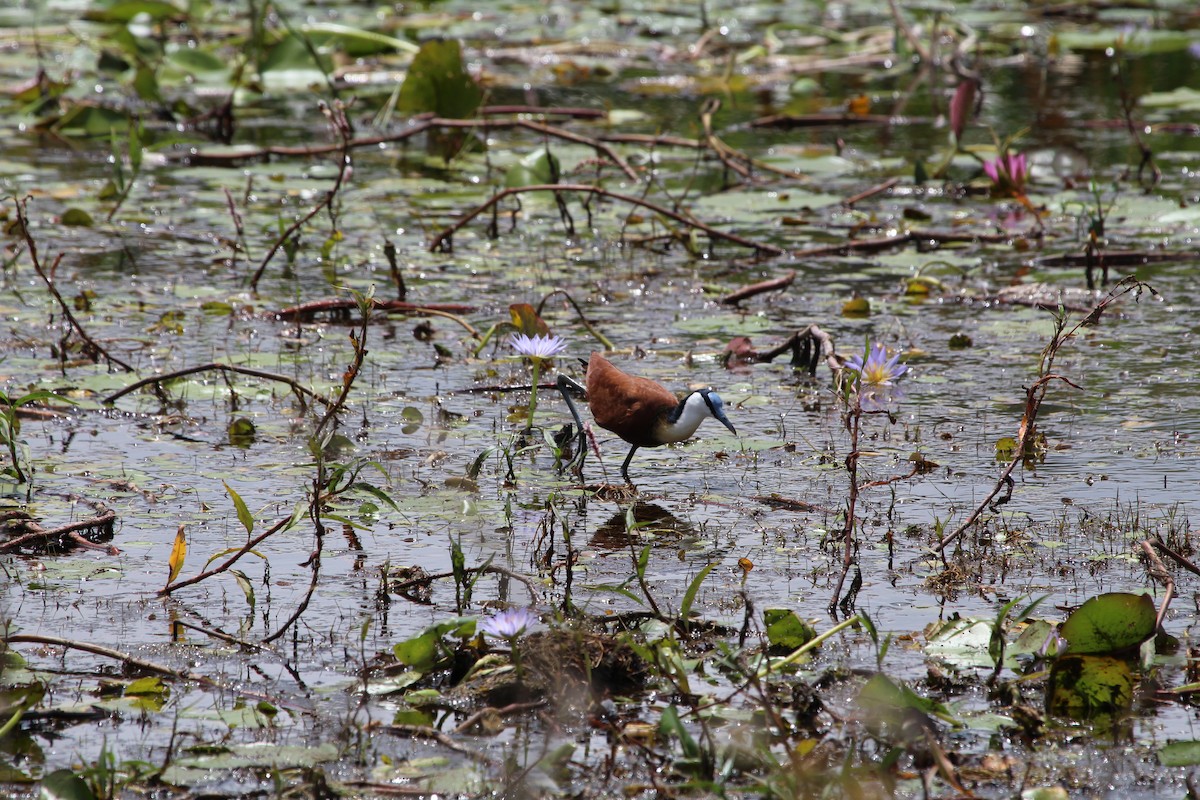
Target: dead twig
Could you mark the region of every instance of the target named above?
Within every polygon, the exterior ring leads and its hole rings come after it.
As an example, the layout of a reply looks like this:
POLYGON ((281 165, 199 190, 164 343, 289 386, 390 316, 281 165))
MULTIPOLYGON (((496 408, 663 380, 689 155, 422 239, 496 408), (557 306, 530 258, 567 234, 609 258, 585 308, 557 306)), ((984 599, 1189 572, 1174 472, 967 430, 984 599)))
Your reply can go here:
POLYGON ((1154 550, 1154 542, 1150 540, 1144 540, 1139 544, 1148 562, 1147 569, 1149 576, 1164 586, 1164 595, 1156 617, 1156 630, 1161 630, 1164 619, 1175 591, 1175 586, 1173 578, 1154 550))
POLYGON ((610 351, 614 349, 612 342, 602 333, 594 327, 574 298, 565 289, 556 289, 545 295, 539 303, 536 309, 539 318, 547 301, 557 295, 562 295, 575 310, 587 331, 602 344, 606 351, 610 351))
POLYGON ((544 707, 548 704, 546 700, 541 700, 532 702, 514 703, 500 708, 489 707, 480 709, 467 718, 454 729, 455 733, 462 734, 470 732, 478 723, 486 717, 493 715, 502 717, 544 707))
POLYGON ((1144 289, 1157 296, 1152 286, 1129 276, 1116 284, 1086 315, 1071 327, 1067 329, 1065 312, 1056 319, 1056 332, 1043 352, 1039 372, 1041 376, 1026 391, 1026 401, 1016 440, 1016 452, 989 492, 960 526, 940 540, 932 551, 944 555, 944 549, 975 524, 1003 488, 1012 484, 1012 474, 1018 464, 1026 458, 1033 448, 1037 417, 1048 386, 1053 381, 1061 381, 1075 388, 1081 388, 1069 379, 1051 372, 1057 353, 1081 328, 1097 324, 1106 308, 1123 295, 1130 292, 1140 292, 1144 289))
POLYGON ((472 760, 494 766, 496 762, 480 750, 468 747, 456 741, 447 734, 431 727, 416 725, 391 724, 379 726, 370 730, 402 736, 432 740, 443 746, 472 760))
POLYGON ((3 641, 9 645, 22 643, 48 645, 86 652, 119 661, 144 671, 171 677, 179 680, 190 681, 212 686, 220 686, 214 680, 206 676, 187 670, 179 670, 101 645, 58 637, 34 634, 14 634, 4 637, 3 641))
MULTIPOLYGON (((380 311, 442 317, 453 321, 463 327, 473 338, 480 339, 479 331, 456 312, 471 312, 477 309, 473 306, 464 304, 444 303, 418 304, 395 300, 372 300, 372 309, 380 311)), ((286 308, 272 313, 273 318, 284 321, 311 321, 320 313, 343 314, 358 308, 358 301, 351 299, 336 298, 306 303, 286 308)))
POLYGON ((842 204, 848 207, 852 206, 861 201, 887 191, 899 183, 901 179, 898 177, 894 177, 867 189, 843 200, 842 204))
POLYGON ((712 238, 726 241, 774 256, 782 255, 785 250, 772 244, 753 241, 735 234, 728 233, 647 200, 611 191, 589 184, 541 184, 503 189, 463 215, 451 225, 435 236, 428 246, 429 251, 450 251, 449 243, 454 234, 476 217, 495 206, 501 201, 508 197, 530 192, 577 192, 583 194, 596 195, 650 210, 686 226, 700 230, 712 238))
POLYGON ((209 371, 218 371, 236 373, 282 383, 288 386, 301 402, 302 406, 307 407, 304 398, 309 397, 328 408, 333 402, 313 391, 302 386, 293 379, 286 376, 257 369, 213 362, 208 364, 186 368, 141 380, 105 397, 101 403, 111 404, 122 397, 146 386, 159 384, 192 374, 209 371))
POLYGON ((333 203, 348 176, 351 167, 350 152, 351 130, 340 101, 328 106, 322 105, 331 126, 340 140, 338 147, 339 157, 339 169, 333 187, 325 193, 320 202, 303 217, 295 222, 277 238, 260 263, 250 282, 250 288, 256 292, 263 273, 277 252, 310 220, 324 209, 333 209, 333 203))
POLYGON ((836 354, 835 345, 830 335, 813 323, 806 328, 795 332, 779 345, 764 352, 759 352, 750 347, 748 337, 737 337, 729 343, 722 357, 727 367, 735 360, 752 363, 769 363, 784 353, 792 352, 791 365, 796 368, 804 368, 811 376, 815 376, 816 370, 822 360, 835 375, 842 369, 842 362, 836 354))
MULTIPOLYGON (((490 564, 480 567, 461 570, 465 574, 475 573, 484 574, 499 574, 518 581, 525 586, 531 597, 531 604, 535 605, 541 602, 541 596, 534 581, 526 576, 504 567, 490 564)), ((408 589, 414 587, 427 585, 436 580, 456 577, 454 571, 434 574, 428 574, 390 586, 389 591, 395 593, 402 593, 408 589)))
MULTIPOLYGON (((14 200, 20 229, 27 246, 34 269, 58 304, 63 316, 67 321, 71 329, 77 333, 91 350, 93 363, 98 360, 97 355, 103 357, 110 366, 114 365, 127 372, 133 372, 134 368, 126 362, 111 354, 91 337, 73 315, 70 305, 66 303, 55 285, 54 281, 43 268, 38 256, 37 245, 30 228, 26 207, 28 198, 14 200)), ((63 256, 60 252, 50 269, 50 274, 55 274, 63 256)), ((59 349, 61 358, 65 364, 66 353, 65 342, 67 337, 65 335, 59 349)))
POLYGON ((724 304, 735 305, 745 299, 769 292, 788 288, 794 281, 798 272, 793 270, 780 277, 759 282, 730 293, 720 298, 718 302, 724 304))
POLYGON ((1193 574, 1200 576, 1200 566, 1198 566, 1181 554, 1171 548, 1159 538, 1155 538, 1152 542, 1156 548, 1160 550, 1182 567, 1193 574))
POLYGON ((30 542, 40 542, 48 544, 53 540, 66 536, 79 545, 88 549, 100 550, 110 555, 119 555, 121 551, 115 546, 97 544, 86 539, 77 532, 82 530, 95 529, 111 534, 116 518, 116 512, 109 510, 105 510, 95 516, 65 525, 45 530, 37 521, 25 517, 20 524, 10 527, 20 527, 28 532, 6 542, 0 544, 0 552, 7 552, 18 548, 30 542))
POLYGON ((290 516, 280 520, 270 528, 258 536, 251 539, 243 546, 218 566, 200 573, 190 578, 178 581, 163 587, 156 592, 156 596, 161 597, 168 596, 178 590, 195 584, 226 571, 245 555, 251 552, 262 542, 274 534, 290 527, 294 520, 295 516, 290 516))
MULTIPOLYGON (((339 412, 344 408, 356 380, 360 373, 368 351, 366 346, 370 317, 369 310, 374 299, 369 295, 359 297, 362 320, 359 329, 349 334, 353 352, 352 359, 343 374, 341 392, 316 423, 312 437, 317 456, 307 514, 313 525, 315 541, 308 559, 301 565, 310 567, 310 582, 304 595, 294 612, 272 633, 263 638, 264 645, 281 638, 305 613, 318 586, 326 530, 323 519, 328 502, 340 489, 333 484, 335 472, 329 469, 324 456, 325 446, 336 429, 339 412)), ((353 485, 354 481, 349 481, 339 487, 343 490, 353 485)))

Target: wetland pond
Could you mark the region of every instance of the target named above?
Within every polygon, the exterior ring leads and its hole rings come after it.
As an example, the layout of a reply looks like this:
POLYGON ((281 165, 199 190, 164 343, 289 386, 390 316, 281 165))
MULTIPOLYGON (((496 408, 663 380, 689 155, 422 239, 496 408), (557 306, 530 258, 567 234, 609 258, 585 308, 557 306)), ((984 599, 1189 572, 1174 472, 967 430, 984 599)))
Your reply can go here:
POLYGON ((1191 5, 925 3, 901 9, 859 2, 474 4, 196 3, 130 2, 27 3, 0 12, 0 220, 3 224, 0 597, 0 783, 12 797, 645 796, 1196 797, 1198 652, 1190 642, 1200 598, 1190 519, 1200 501, 1200 272, 1200 19, 1191 5), (582 379, 591 352, 680 393, 715 388, 736 434, 710 419, 684 444, 638 449, 622 482, 626 443, 593 423, 583 463, 556 375, 582 379), (907 368, 887 384, 843 366, 878 345, 907 368), (512 347, 514 333, 560 337, 566 348, 535 363, 512 347))

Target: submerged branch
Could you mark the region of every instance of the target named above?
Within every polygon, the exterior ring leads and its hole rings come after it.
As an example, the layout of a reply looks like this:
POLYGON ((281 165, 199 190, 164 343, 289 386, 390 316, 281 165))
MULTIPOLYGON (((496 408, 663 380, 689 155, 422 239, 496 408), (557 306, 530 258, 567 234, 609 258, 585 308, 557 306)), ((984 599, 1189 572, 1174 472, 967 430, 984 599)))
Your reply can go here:
POLYGON ((51 529, 42 528, 40 524, 31 518, 25 517, 18 523, 8 524, 4 527, 24 528, 27 532, 0 545, 0 553, 14 550, 27 543, 39 541, 46 544, 65 535, 78 545, 89 549, 100 550, 110 555, 118 555, 121 551, 115 546, 98 544, 83 537, 78 531, 89 529, 100 529, 111 533, 117 514, 110 510, 103 510, 98 515, 51 529))
POLYGON ((226 571, 245 555, 253 551, 256 546, 266 539, 278 532, 287 528, 294 519, 293 515, 279 521, 269 529, 258 536, 251 539, 220 565, 189 578, 168 585, 158 590, 155 594, 160 597, 168 596, 177 590, 200 582, 208 578, 226 571))
POLYGON ((23 643, 48 645, 86 652, 112 659, 142 670, 178 679, 216 686, 218 684, 209 677, 186 670, 179 670, 101 645, 58 637, 34 634, 13 634, 5 637, 3 641, 8 645, 23 643))
POLYGON ((785 251, 776 245, 751 240, 738 235, 725 232, 660 205, 640 198, 607 190, 591 184, 541 184, 503 189, 463 215, 458 220, 438 234, 427 246, 430 251, 448 250, 452 236, 476 217, 495 206, 505 198, 529 192, 560 192, 565 191, 596 195, 650 210, 688 227, 702 231, 712 238, 726 241, 774 256, 782 255, 785 251))
POLYGON ((192 374, 209 371, 224 371, 256 377, 285 384, 296 394, 302 405, 306 406, 304 399, 307 396, 327 407, 331 406, 332 401, 313 391, 302 386, 293 379, 286 376, 257 369, 214 362, 207 364, 182 369, 141 380, 103 398, 102 403, 107 405, 126 395, 146 386, 159 384, 192 374))
POLYGON ((759 282, 730 293, 720 298, 718 302, 723 304, 734 305, 745 299, 773 291, 786 289, 793 283, 797 275, 796 270, 792 270, 780 277, 759 282))
MULTIPOLYGON (((541 595, 535 582, 526 576, 504 567, 489 564, 481 567, 463 569, 461 573, 466 574, 476 573, 481 574, 499 574, 522 583, 528 591, 531 597, 531 603, 535 605, 541 602, 541 595)), ((410 588, 429 585, 432 581, 442 579, 455 577, 454 571, 441 573, 424 575, 389 586, 389 591, 395 593, 401 593, 410 588)))
MULTIPOLYGON (((53 280, 43 268, 38 256, 36 241, 31 233, 26 210, 26 200, 16 199, 15 202, 19 225, 27 246, 34 269, 58 304, 62 314, 70 326, 84 341, 92 351, 105 359, 110 366, 114 365, 127 372, 135 372, 134 368, 126 362, 111 354, 91 337, 76 319, 71 309, 59 292, 53 280)), ((62 257, 61 252, 56 258, 49 273, 54 274, 62 257)), ((60 348, 60 357, 65 359, 66 355, 65 348, 60 348)), ((97 360, 93 355, 92 362, 97 360)))

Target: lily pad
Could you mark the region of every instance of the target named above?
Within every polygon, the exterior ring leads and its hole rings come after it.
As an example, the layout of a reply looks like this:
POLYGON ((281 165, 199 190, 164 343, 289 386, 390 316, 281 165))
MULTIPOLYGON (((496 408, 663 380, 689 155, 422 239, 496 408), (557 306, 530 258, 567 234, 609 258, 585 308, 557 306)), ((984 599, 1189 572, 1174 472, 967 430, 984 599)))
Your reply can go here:
POLYGON ((1119 713, 1130 707, 1133 695, 1133 676, 1127 661, 1109 656, 1085 655, 1067 655, 1057 660, 1051 671, 1047 696, 1047 708, 1050 713, 1076 719, 1086 719, 1099 715, 1119 713))
POLYGON ((1156 624, 1156 609, 1150 597, 1146 595, 1123 593, 1108 593, 1088 600, 1063 623, 1060 633, 1068 644, 1066 652, 1074 654, 1093 653, 1111 653, 1129 649, 1137 646, 1154 635, 1156 624))

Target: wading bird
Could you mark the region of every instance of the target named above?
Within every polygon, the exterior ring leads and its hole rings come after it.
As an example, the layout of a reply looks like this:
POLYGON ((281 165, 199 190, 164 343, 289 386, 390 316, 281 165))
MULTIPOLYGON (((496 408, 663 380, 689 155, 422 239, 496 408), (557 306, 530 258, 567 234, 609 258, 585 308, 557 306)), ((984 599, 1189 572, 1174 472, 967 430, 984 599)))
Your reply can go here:
POLYGON ((566 400, 580 432, 579 469, 586 449, 586 440, 581 418, 570 396, 569 391, 585 392, 595 421, 601 427, 617 435, 632 446, 621 467, 621 476, 629 483, 628 467, 636 449, 686 441, 706 418, 715 418, 736 435, 736 430, 725 414, 723 400, 709 388, 693 391, 681 400, 663 386, 652 380, 627 374, 619 369, 596 351, 586 363, 586 388, 564 374, 558 377, 557 386, 566 400))

